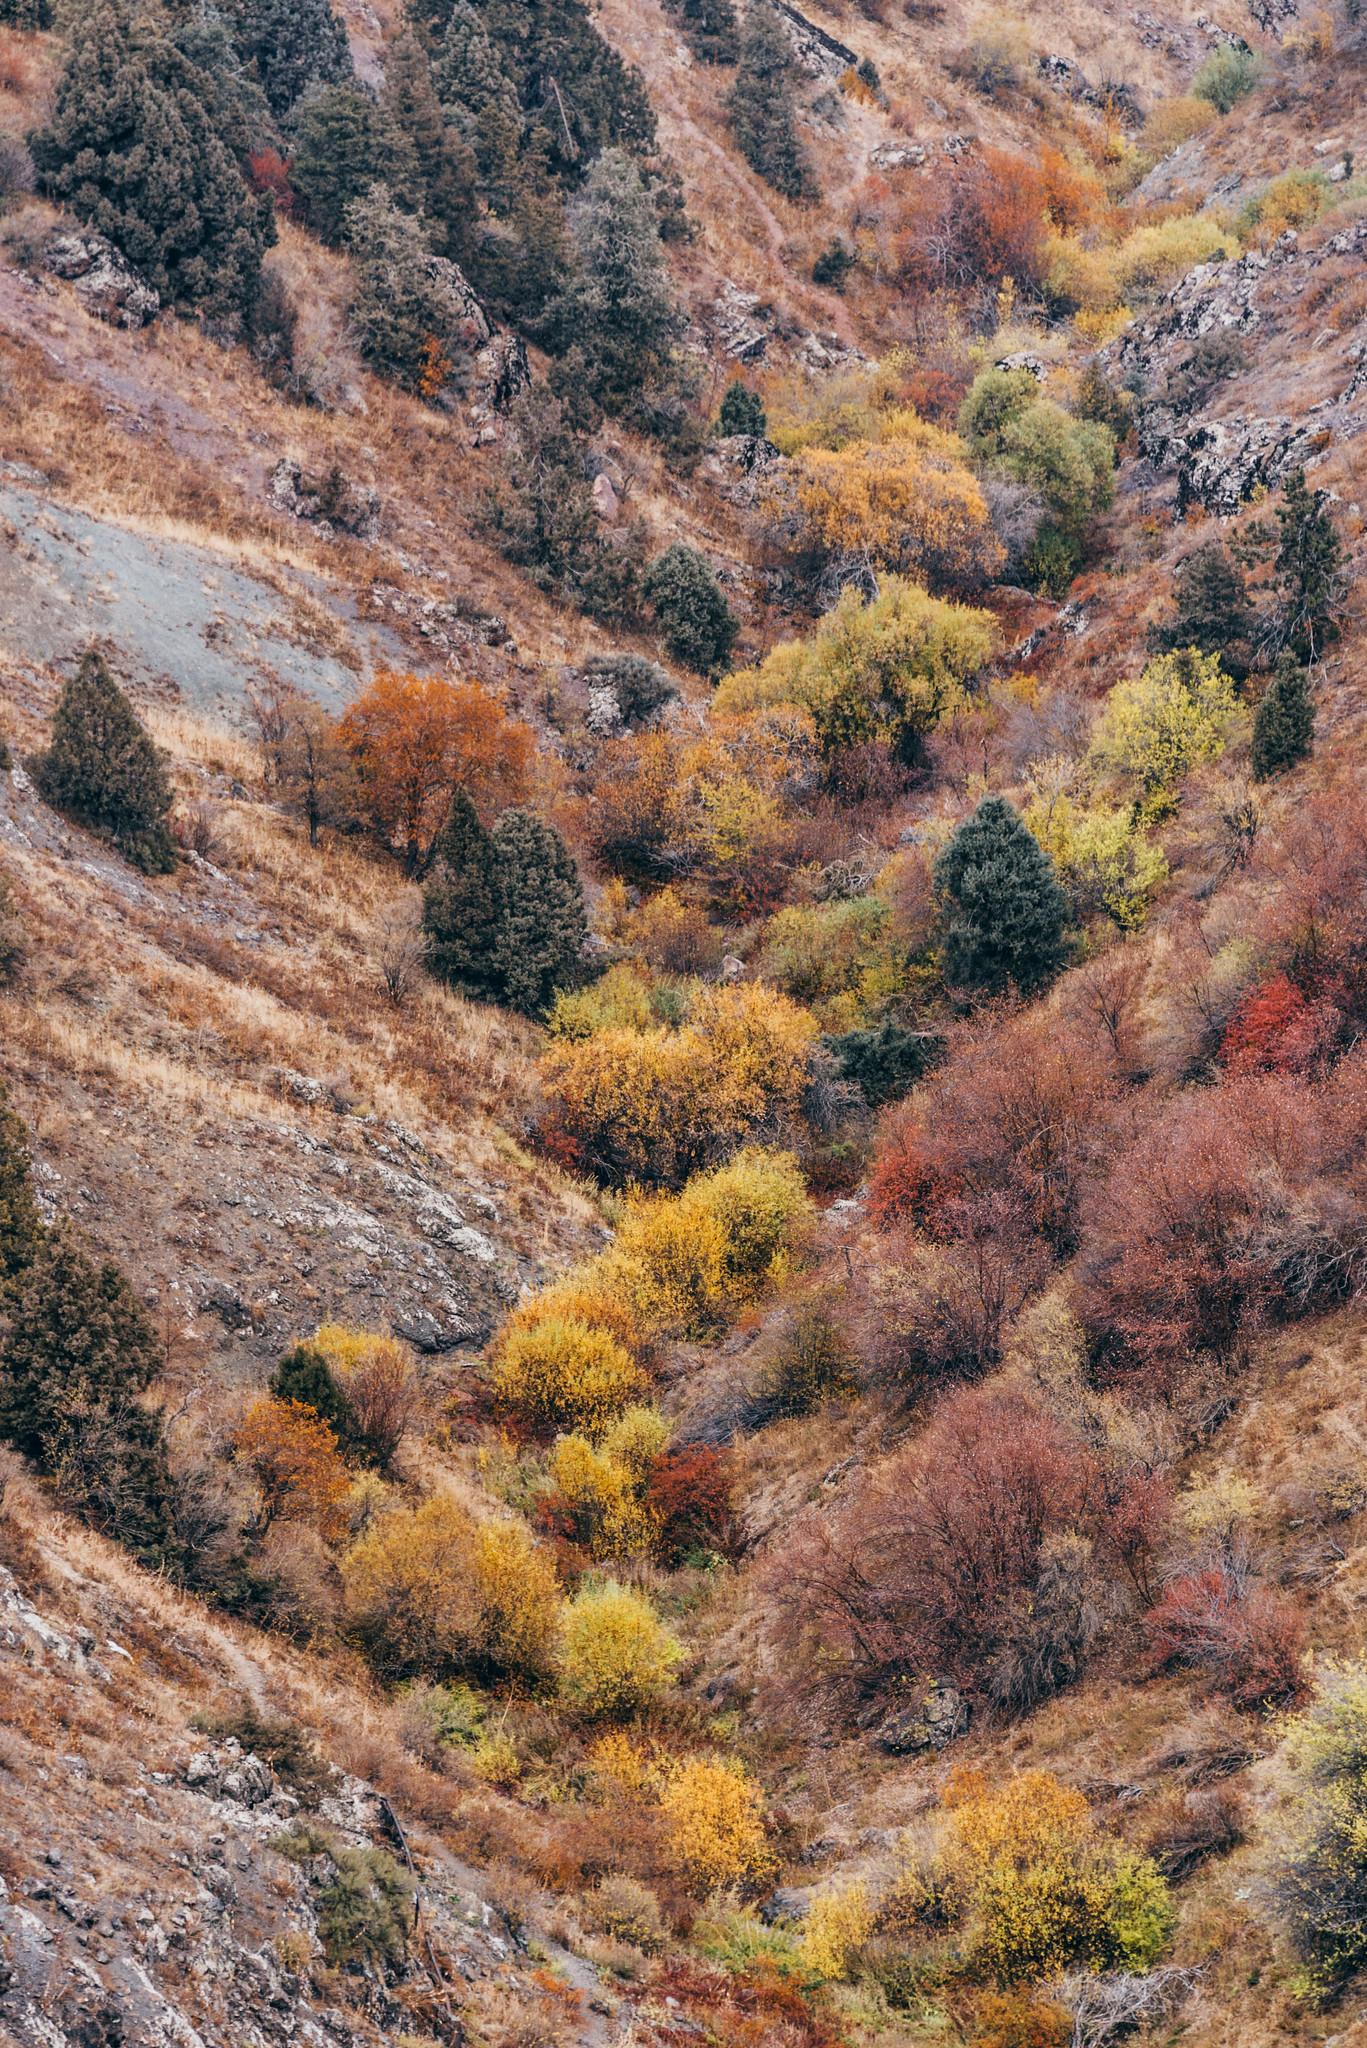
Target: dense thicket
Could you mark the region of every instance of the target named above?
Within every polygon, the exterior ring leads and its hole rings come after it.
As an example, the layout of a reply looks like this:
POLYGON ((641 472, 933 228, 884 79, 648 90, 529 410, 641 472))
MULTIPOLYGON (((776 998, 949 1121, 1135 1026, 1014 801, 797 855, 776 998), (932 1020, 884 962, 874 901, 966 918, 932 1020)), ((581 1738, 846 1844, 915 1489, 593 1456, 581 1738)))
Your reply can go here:
POLYGON ((50 122, 31 139, 42 189, 110 239, 168 301, 232 328, 249 312, 259 291, 261 260, 274 235, 271 201, 250 191, 220 126, 221 106, 213 82, 180 52, 158 15, 135 11, 128 0, 96 0, 94 7, 73 11, 66 62, 58 82, 50 122))
POLYGON ((93 649, 84 656, 76 674, 63 688, 54 714, 49 745, 34 765, 38 790, 49 803, 76 822, 112 840, 132 863, 151 873, 168 872, 174 863, 174 850, 167 823, 172 794, 162 754, 149 737, 100 653, 93 649))

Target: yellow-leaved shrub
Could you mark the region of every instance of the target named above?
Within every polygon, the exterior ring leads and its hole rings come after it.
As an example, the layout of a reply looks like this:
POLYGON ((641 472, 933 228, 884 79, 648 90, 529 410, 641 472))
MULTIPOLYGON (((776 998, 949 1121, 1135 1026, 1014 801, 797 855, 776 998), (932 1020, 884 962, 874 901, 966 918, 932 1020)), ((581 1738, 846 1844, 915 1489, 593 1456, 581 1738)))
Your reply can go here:
POLYGON ((495 1353, 491 1376, 495 1396, 525 1427, 542 1434, 560 1430, 579 1430, 591 1437, 600 1435, 620 1412, 645 1394, 648 1382, 640 1365, 609 1330, 568 1316, 547 1315, 507 1328, 495 1353))
POLYGON ((590 1719, 625 1719, 653 1704, 669 1689, 682 1656, 681 1646, 660 1619, 646 1596, 611 1579, 600 1585, 585 1584, 564 1611, 559 1666, 561 1695, 569 1707, 590 1719))
POLYGON ((698 1755, 676 1760, 668 1770, 660 1799, 670 1850, 686 1883, 699 1895, 761 1881, 772 1868, 773 1860, 767 1843, 762 1793, 737 1760, 698 1755))
POLYGON ((562 1601, 553 1568, 522 1522, 509 1519, 480 1521, 449 1495, 433 1495, 416 1507, 400 1509, 377 1520, 349 1552, 342 1565, 349 1625, 386 1676, 542 1681, 553 1668, 562 1601))

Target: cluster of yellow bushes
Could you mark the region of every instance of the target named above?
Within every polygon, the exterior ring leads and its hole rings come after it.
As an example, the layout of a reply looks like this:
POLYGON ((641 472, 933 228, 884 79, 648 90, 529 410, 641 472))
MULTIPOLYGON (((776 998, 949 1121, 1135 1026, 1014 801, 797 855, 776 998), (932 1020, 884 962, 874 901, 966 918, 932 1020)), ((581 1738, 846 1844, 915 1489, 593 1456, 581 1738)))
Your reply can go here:
POLYGON ((688 1885, 698 1896, 758 1883, 772 1874, 774 1863, 767 1839, 762 1792, 737 1760, 712 1753, 655 1756, 621 1730, 602 1737, 589 1752, 590 1785, 599 1798, 627 1810, 639 1808, 662 1821, 668 1850, 688 1885))
POLYGON ((678 1186, 701 1166, 735 1151, 753 1137, 786 1135, 798 1114, 817 1030, 815 1019, 785 996, 756 984, 695 988, 682 994, 688 1014, 679 1028, 669 1029, 651 1014, 649 988, 628 970, 607 978, 610 985, 560 1002, 551 1019, 552 1041, 541 1061, 541 1077, 550 1102, 553 1143, 610 1185, 678 1186))
POLYGON ((616 1417, 639 1401, 647 1386, 641 1356, 652 1342, 669 1336, 700 1337, 746 1306, 784 1273, 807 1233, 814 1212, 794 1157, 751 1147, 724 1166, 694 1177, 679 1195, 637 1196, 629 1200, 615 1242, 608 1250, 522 1304, 508 1319, 493 1351, 492 1378, 495 1395, 524 1426, 536 1432, 576 1431, 599 1443, 616 1417))

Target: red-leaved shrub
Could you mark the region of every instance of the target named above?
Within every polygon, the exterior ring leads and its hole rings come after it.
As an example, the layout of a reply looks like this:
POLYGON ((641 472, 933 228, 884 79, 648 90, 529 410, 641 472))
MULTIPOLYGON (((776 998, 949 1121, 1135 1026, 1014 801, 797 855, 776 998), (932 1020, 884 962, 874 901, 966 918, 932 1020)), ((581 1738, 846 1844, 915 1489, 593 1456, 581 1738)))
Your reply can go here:
MULTIPOLYGON (((1106 1475, 1089 1447, 1052 1416, 1022 1396, 969 1388, 944 1397, 923 1435, 860 1481, 842 1512, 816 1509, 797 1525, 773 1558, 765 1583, 783 1652, 777 1690, 816 1691, 846 1709, 867 1701, 915 1700, 917 1686, 942 1678, 992 1704, 1019 1709, 1073 1678, 1115 1601, 1106 1475)), ((1123 1539, 1133 1549, 1137 1540, 1132 1521, 1123 1539)))
POLYGON ((1304 1690, 1305 1631, 1300 1613, 1280 1595, 1230 1566, 1210 1566, 1172 1579, 1145 1620, 1156 1668, 1190 1668, 1207 1674, 1213 1688, 1227 1695, 1237 1707, 1247 1710, 1292 1704, 1304 1690))
POLYGON ((731 1464, 725 1452, 705 1445, 686 1445, 667 1450, 654 1461, 646 1494, 646 1507, 656 1520, 655 1550, 660 1562, 672 1568, 691 1553, 710 1550, 729 1555, 736 1547, 737 1537, 732 1501, 731 1464))

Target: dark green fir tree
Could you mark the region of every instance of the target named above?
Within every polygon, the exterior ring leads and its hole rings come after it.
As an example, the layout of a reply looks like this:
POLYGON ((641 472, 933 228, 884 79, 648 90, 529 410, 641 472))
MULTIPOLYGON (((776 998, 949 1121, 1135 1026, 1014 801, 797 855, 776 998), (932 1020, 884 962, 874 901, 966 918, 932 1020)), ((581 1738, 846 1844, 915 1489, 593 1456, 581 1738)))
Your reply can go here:
POLYGON ((513 807, 500 817, 491 836, 499 886, 499 926, 495 962, 503 1000, 511 1007, 533 1016, 545 1014, 559 990, 574 987, 581 977, 587 926, 582 886, 575 863, 558 830, 526 809, 513 807))
POLYGON ((500 996, 499 949, 500 898, 496 858, 490 834, 484 829, 467 795, 458 791, 439 842, 434 865, 424 889, 423 928, 429 941, 428 964, 434 974, 473 1000, 494 1001, 500 996))
POLYGON ((1066 962, 1066 900, 1050 861, 1009 801, 990 794, 954 835, 935 863, 935 885, 943 908, 945 977, 952 987, 983 995, 999 995, 1013 987, 1023 994, 1033 994, 1053 980, 1066 962))
POLYGON ((737 635, 737 624, 711 566, 699 552, 677 541, 649 567, 644 580, 644 593, 658 621, 666 647, 676 660, 700 674, 712 676, 727 668, 737 635))
POLYGON ((769 0, 749 0, 742 28, 737 73, 727 102, 736 143, 752 168, 781 194, 800 201, 814 198, 817 188, 812 165, 798 137, 794 75, 795 61, 787 29, 769 0))
POLYGON ((1298 764, 1309 756, 1313 743, 1314 711, 1307 671, 1289 650, 1283 654, 1255 712, 1252 741, 1252 768, 1255 780, 1263 781, 1298 764))
POLYGON ((1309 490, 1303 470, 1295 470, 1285 480, 1282 503, 1278 506, 1279 545, 1275 565, 1280 642, 1301 662, 1315 662, 1339 633, 1338 619, 1344 596, 1343 546, 1323 492, 1309 490))
POLYGON ((112 841, 130 862, 149 873, 170 872, 176 856, 166 820, 173 797, 162 754, 147 733, 102 656, 93 648, 84 656, 75 677, 65 685, 55 710, 48 749, 35 762, 35 780, 42 798, 73 821, 112 841))

